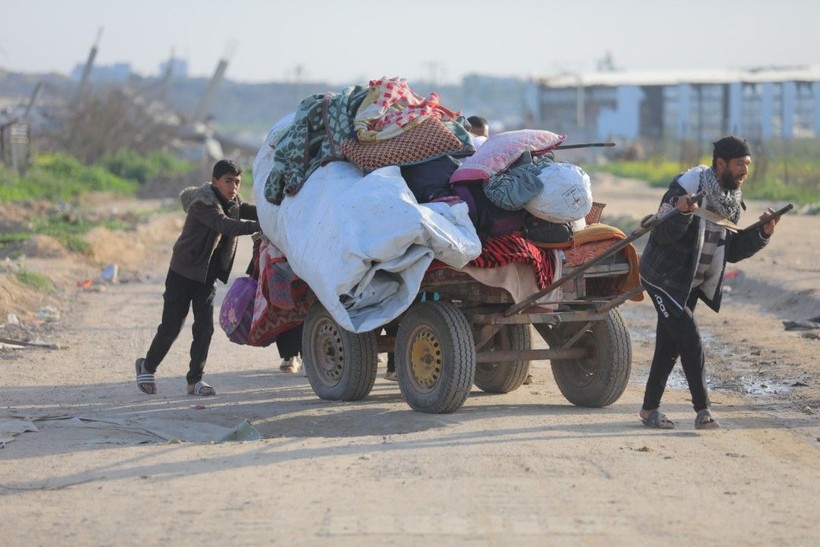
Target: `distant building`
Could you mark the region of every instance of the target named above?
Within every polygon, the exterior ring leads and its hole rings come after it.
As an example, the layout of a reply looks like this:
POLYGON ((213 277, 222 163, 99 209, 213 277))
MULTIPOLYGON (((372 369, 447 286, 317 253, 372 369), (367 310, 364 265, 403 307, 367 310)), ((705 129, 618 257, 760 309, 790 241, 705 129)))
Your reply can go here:
POLYGON ((786 67, 752 70, 649 72, 605 72, 571 75, 565 74, 540 78, 535 81, 537 89, 535 124, 546 129, 573 136, 573 140, 686 140, 705 142, 725 134, 734 133, 750 139, 761 140, 776 138, 789 139, 820 136, 820 67, 786 67))
POLYGON ((159 74, 167 74, 170 66, 171 72, 175 78, 187 78, 189 69, 188 62, 185 60, 173 58, 168 61, 161 63, 159 67, 159 74))
MULTIPOLYGON (((93 66, 89 77, 91 81, 120 82, 126 82, 131 74, 131 67, 130 63, 115 63, 115 64, 103 66, 97 65, 93 66)), ((71 72, 69 77, 73 80, 78 81, 82 79, 86 64, 77 64, 71 72)))
POLYGON ((527 113, 531 110, 527 103, 527 93, 531 86, 525 81, 517 78, 485 76, 478 74, 469 74, 462 79, 460 90, 460 95, 455 95, 459 100, 451 106, 462 111, 465 116, 480 115, 488 120, 491 134, 501 131, 520 128, 527 125, 527 113))

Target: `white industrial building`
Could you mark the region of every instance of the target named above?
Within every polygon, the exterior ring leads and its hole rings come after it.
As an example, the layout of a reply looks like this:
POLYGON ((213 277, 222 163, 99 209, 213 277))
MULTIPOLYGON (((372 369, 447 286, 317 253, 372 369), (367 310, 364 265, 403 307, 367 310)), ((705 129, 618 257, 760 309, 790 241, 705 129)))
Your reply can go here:
POLYGON ((587 140, 625 140, 647 142, 677 140, 705 142, 729 133, 760 141, 772 139, 790 139, 820 136, 820 66, 738 70, 653 72, 601 72, 543 77, 536 81, 536 119, 539 126, 587 140))

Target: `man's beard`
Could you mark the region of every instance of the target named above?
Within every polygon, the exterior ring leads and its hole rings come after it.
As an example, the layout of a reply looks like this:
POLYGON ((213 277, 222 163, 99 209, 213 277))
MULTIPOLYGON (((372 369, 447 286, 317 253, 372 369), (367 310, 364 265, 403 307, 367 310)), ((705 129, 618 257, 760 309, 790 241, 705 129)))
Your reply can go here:
POLYGON ((734 177, 731 172, 727 169, 722 175, 719 180, 722 189, 726 191, 735 190, 739 189, 741 185, 740 181, 741 177, 734 177))

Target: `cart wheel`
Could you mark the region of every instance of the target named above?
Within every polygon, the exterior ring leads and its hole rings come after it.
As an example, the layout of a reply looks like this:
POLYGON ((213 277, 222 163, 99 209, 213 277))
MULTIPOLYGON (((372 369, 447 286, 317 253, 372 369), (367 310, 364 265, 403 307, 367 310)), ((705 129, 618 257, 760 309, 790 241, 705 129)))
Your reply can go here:
POLYGON ((402 320, 396 338, 396 370, 401 393, 410 407, 417 411, 431 413, 450 413, 461 407, 469 395, 475 374, 475 345, 470 327, 464 315, 451 303, 443 301, 429 301, 414 304, 402 320))
POLYGON ((318 301, 308 311, 304 324, 302 340, 303 365, 312 388, 318 397, 328 400, 352 401, 364 399, 370 392, 375 382, 378 363, 377 338, 375 331, 359 334, 352 333, 340 327, 323 306, 318 301))
MULTIPOLYGON (((480 363, 476 365, 475 376, 475 385, 482 390, 489 393, 507 393, 518 389, 523 383, 529 373, 530 365, 529 361, 520 360, 512 362, 500 362, 480 363)), ((531 349, 531 333, 529 325, 513 324, 503 326, 495 335, 486 347, 487 351, 498 350, 526 351, 531 349)))
MULTIPOLYGON (((551 360, 551 366, 555 380, 560 390, 567 400, 577 406, 596 408, 605 407, 617 401, 626 389, 631 369, 631 339, 623 317, 617 309, 612 309, 605 320, 596 321, 573 346, 585 349, 588 353, 587 357, 579 359, 551 360)), ((550 329, 547 342, 550 346, 559 347, 576 333, 581 323, 564 323, 550 329)))

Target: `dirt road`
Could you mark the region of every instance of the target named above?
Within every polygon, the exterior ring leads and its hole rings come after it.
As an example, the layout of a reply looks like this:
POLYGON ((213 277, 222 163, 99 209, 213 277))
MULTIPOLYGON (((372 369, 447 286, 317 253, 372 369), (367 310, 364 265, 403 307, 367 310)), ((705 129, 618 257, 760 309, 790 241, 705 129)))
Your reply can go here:
MULTIPOLYGON (((820 258, 809 236, 820 233, 820 217, 787 216, 770 246, 759 255, 738 265, 721 315, 700 309, 715 413, 723 429, 699 433, 681 374, 664 400, 664 410, 679 426, 671 433, 643 428, 637 417, 653 343, 654 313, 647 302, 623 305, 633 340, 633 372, 627 392, 611 407, 595 410, 576 408, 564 401, 553 381, 548 362, 533 362, 535 382, 507 395, 486 395, 476 389, 461 409, 450 415, 414 413, 402 400, 398 386, 379 377, 371 395, 359 403, 334 403, 317 399, 304 376, 279 373, 276 349, 236 346, 217 330, 206 373, 220 395, 206 400, 186 396, 184 379, 190 333, 187 327, 158 372, 158 396, 141 395, 134 383, 133 360, 146 350, 160 317, 163 274, 179 217, 154 220, 149 243, 110 244, 101 259, 126 265, 136 260, 148 265, 148 275, 121 266, 122 283, 97 291, 70 290, 60 319, 43 335, 66 348, 0 351, 0 424, 35 425, 38 431, 18 434, 0 450, 0 540, 5 545, 407 545, 815 545, 820 531, 814 508, 820 495, 820 369, 816 356, 820 342, 808 332, 784 331, 782 320, 819 316, 820 258), (234 442, 214 442, 247 432, 245 420, 264 438, 234 442)), ((592 187, 597 200, 607 202, 603 220, 624 215, 638 218, 654 210, 661 192, 638 184, 601 178, 592 187)), ((741 223, 750 223, 767 204, 753 203, 741 223)), ((246 264, 250 242, 244 240, 236 264, 246 264)), ((64 263, 65 275, 83 276, 82 267, 64 263)))

